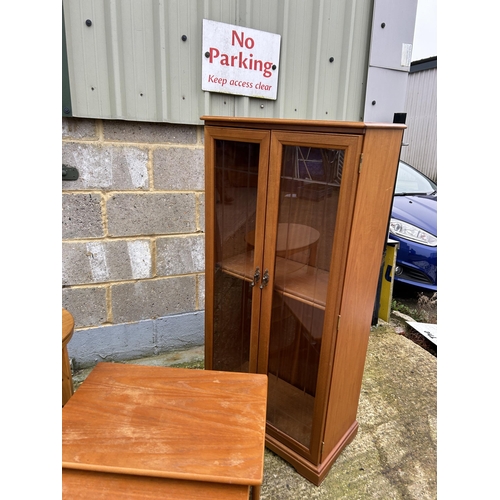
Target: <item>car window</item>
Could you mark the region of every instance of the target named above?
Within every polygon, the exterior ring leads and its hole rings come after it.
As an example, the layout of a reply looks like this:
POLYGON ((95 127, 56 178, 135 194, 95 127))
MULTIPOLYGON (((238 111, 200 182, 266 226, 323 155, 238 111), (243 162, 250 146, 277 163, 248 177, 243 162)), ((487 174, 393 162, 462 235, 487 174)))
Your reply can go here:
POLYGON ((437 185, 414 168, 405 163, 400 161, 399 164, 396 182, 395 195, 407 194, 430 194, 437 191, 437 185))

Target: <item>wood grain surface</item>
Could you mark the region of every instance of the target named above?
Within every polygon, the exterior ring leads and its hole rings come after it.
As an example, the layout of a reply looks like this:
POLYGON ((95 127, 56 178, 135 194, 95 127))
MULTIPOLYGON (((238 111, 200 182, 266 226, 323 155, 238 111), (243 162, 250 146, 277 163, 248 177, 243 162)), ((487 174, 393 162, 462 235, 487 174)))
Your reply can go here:
POLYGON ((62 443, 63 468, 179 479, 247 485, 261 485, 263 477, 263 460, 267 390, 267 375, 238 373, 107 363, 99 363, 63 408, 62 423, 63 430, 62 443))

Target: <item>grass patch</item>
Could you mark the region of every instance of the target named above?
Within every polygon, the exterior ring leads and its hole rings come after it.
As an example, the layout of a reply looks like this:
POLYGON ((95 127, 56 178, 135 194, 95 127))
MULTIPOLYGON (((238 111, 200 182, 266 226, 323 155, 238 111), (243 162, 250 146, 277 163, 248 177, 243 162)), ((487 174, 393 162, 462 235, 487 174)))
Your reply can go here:
POLYGON ((202 369, 203 370, 204 368, 204 361, 202 358, 201 360, 189 361, 190 362, 175 363, 169 366, 172 366, 170 367, 181 368, 202 369))

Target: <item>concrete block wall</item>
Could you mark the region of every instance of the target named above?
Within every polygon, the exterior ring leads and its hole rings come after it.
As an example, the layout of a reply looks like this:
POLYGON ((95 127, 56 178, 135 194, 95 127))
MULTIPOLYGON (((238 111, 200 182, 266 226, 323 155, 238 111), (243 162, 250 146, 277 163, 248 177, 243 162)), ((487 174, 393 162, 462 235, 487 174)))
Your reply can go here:
POLYGON ((75 319, 75 332, 67 347, 75 368, 91 366, 100 361, 132 359, 204 344, 204 159, 203 128, 198 126, 69 118, 63 118, 62 135, 62 163, 78 168, 79 178, 75 181, 62 181, 62 306, 72 313, 75 319))

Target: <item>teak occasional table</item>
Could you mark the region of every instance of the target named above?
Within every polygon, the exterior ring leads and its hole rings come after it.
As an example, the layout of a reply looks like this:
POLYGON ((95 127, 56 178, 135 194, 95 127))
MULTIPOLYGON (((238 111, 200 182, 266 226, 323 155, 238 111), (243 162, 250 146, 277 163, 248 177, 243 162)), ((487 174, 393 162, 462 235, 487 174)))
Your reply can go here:
POLYGON ((70 499, 157 499, 248 499, 251 485, 254 500, 259 498, 263 475, 267 389, 267 376, 260 374, 236 373, 125 364, 99 363, 88 376, 62 410, 62 476, 63 498, 70 499))

